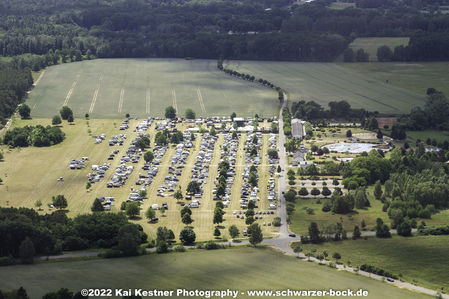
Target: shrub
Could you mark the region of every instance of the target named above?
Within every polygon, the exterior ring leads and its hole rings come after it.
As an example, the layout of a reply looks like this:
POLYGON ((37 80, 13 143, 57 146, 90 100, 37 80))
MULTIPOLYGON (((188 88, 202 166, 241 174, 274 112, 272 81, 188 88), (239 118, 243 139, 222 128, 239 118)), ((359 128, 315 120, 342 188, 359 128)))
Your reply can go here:
POLYGON ((276 227, 282 226, 281 225, 281 218, 279 217, 275 217, 272 222, 272 225, 276 227))
POLYGON ((177 252, 184 252, 186 251, 185 247, 181 245, 178 245, 174 247, 174 251, 177 252))

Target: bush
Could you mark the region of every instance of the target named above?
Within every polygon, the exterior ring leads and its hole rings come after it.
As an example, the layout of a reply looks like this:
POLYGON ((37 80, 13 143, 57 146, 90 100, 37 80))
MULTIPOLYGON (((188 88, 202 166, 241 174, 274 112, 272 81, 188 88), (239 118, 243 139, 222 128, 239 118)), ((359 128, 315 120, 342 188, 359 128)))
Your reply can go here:
POLYGON ((373 265, 363 264, 364 265, 360 266, 360 270, 367 272, 376 274, 382 276, 389 277, 394 279, 398 279, 398 276, 382 269, 374 266, 373 265))
POLYGON ((320 193, 321 193, 319 189, 315 188, 314 187, 311 191, 311 195, 316 196, 320 195, 320 193))
POLYGON ((222 246, 214 242, 209 241, 209 242, 206 243, 204 248, 207 250, 213 250, 222 248, 222 246))
POLYGON ((279 217, 275 217, 272 222, 272 225, 276 227, 280 227, 281 225, 281 218, 279 217))
POLYGON ((181 245, 178 245, 174 247, 174 251, 177 252, 184 252, 186 251, 185 247, 181 245))
POLYGON ((122 252, 120 250, 114 249, 110 249, 108 250, 103 254, 102 255, 103 258, 117 258, 122 257, 122 252))
POLYGON ((167 242, 163 241, 160 241, 157 246, 156 251, 156 252, 160 254, 163 253, 167 253, 168 251, 168 247, 167 242))
POLYGON ((324 202, 322 209, 323 212, 327 212, 331 211, 332 207, 332 205, 330 201, 325 201, 327 202, 324 202))
POLYGON ((190 245, 194 243, 196 239, 196 235, 193 230, 192 228, 186 227, 188 228, 184 228, 180 233, 180 237, 179 238, 181 241, 183 245, 190 245))
POLYGON ((16 264, 16 263, 15 259, 11 256, 3 256, 5 257, 0 257, 0 266, 7 266, 16 264))

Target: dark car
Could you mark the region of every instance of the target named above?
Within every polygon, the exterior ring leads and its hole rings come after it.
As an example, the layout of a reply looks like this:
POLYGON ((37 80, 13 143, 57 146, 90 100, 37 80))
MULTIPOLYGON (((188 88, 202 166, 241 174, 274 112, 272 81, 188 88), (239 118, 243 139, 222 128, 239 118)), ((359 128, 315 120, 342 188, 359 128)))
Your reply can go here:
POLYGON ((292 233, 291 234, 290 232, 289 237, 296 237, 296 234, 292 233))

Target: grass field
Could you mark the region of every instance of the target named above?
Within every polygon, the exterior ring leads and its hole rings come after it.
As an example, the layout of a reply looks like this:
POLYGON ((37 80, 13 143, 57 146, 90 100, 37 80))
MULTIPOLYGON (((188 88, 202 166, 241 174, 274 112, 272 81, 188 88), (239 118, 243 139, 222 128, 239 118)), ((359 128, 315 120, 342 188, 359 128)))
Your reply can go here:
MULTIPOLYGON (((288 227, 294 232, 300 234, 308 234, 308 225, 313 221, 317 223, 321 231, 328 225, 342 221, 344 229, 348 232, 352 232, 355 225, 361 226, 362 219, 365 220, 367 230, 371 230, 376 224, 376 218, 381 217, 386 224, 390 223, 387 213, 382 212, 382 203, 369 196, 371 207, 364 209, 356 209, 351 213, 345 215, 335 214, 331 212, 323 212, 322 209, 324 199, 322 199, 320 204, 317 203, 318 199, 296 199, 295 210, 290 217, 291 223, 288 227), (306 207, 314 209, 314 214, 310 215, 305 211, 306 207)), ((322 188, 320 184, 317 184, 317 188, 321 190, 322 188)), ((372 188, 368 190, 370 193, 372 188)), ((328 186, 329 188, 333 186, 328 186)))
MULTIPOLYGON (((408 63, 382 62, 384 63, 375 62, 371 63, 345 63, 340 65, 347 69, 355 71, 360 74, 367 77, 384 82, 388 81, 390 85, 405 89, 420 95, 425 95, 427 88, 432 87, 445 93, 447 97, 449 94, 449 74, 447 70, 449 67, 449 62, 430 62, 408 63)), ((411 111, 404 111, 408 113, 411 111)))
POLYGON ((262 116, 271 116, 276 115, 279 103, 275 92, 269 89, 225 75, 217 69, 215 60, 152 59, 99 59, 52 66, 48 69, 36 88, 31 92, 27 102, 32 109, 32 117, 50 117, 56 114, 62 105, 67 105, 72 108, 76 116, 83 116, 87 113, 96 118, 121 118, 127 113, 136 116, 163 116, 166 106, 173 105, 177 110, 179 115, 184 115, 184 111, 188 108, 192 108, 198 116, 229 115, 234 112, 241 116, 253 116, 257 113, 262 116))
POLYGON ((377 49, 384 45, 388 46, 393 51, 396 46, 404 45, 402 46, 408 45, 409 39, 408 37, 371 37, 367 38, 366 37, 362 38, 357 38, 348 46, 355 51, 361 48, 365 50, 365 51, 369 53, 369 61, 377 61, 377 49))
POLYGON ((329 101, 345 100, 355 108, 362 108, 372 111, 378 111, 384 113, 406 113, 410 112, 411 107, 422 105, 424 103, 425 97, 414 92, 385 83, 385 80, 377 80, 348 68, 332 63, 307 63, 285 62, 235 61, 231 61, 229 67, 239 72, 250 73, 257 77, 261 77, 266 79, 281 87, 290 94, 290 100, 313 100, 328 108, 329 101))
POLYGON ((328 8, 337 10, 341 10, 350 7, 356 7, 356 5, 355 3, 337 2, 332 2, 328 7, 328 8))
MULTIPOLYGON (((75 291, 84 288, 143 288, 149 290, 157 289, 162 290, 175 290, 180 287, 190 290, 224 290, 228 289, 241 291, 258 289, 258 290, 315 289, 328 289, 341 290, 349 288, 354 290, 363 289, 370 291, 368 298, 430 298, 427 296, 390 286, 379 281, 318 265, 301 261, 293 257, 286 256, 267 248, 254 249, 245 247, 225 250, 211 251, 195 251, 184 253, 175 253, 163 255, 152 255, 133 258, 46 263, 30 266, 0 267, 0 289, 11 289, 24 286, 31 298, 37 298, 49 291, 65 287, 75 291)), ((238 298, 249 298, 244 294, 239 294, 238 298)))
POLYGON ((351 240, 340 242, 328 242, 321 245, 303 245, 305 251, 309 251, 313 248, 317 249, 317 253, 326 250, 330 256, 335 252, 340 253, 342 257, 341 261, 346 264, 349 259, 352 266, 359 266, 366 263, 385 269, 397 275, 401 275, 404 280, 437 290, 444 286, 446 293, 449 288, 449 282, 447 278, 447 270, 449 266, 449 252, 446 247, 449 241, 449 236, 418 236, 406 238, 395 236, 391 239, 379 239, 371 237, 366 240, 351 240))
MULTIPOLYGON (((119 212, 120 204, 128 198, 131 187, 137 188, 135 182, 142 171, 143 159, 137 164, 133 164, 135 169, 124 186, 117 188, 107 188, 106 184, 112 176, 119 163, 119 159, 136 135, 131 128, 135 127, 139 120, 130 120, 130 130, 119 132, 120 120, 106 119, 91 119, 88 128, 86 120, 76 119, 74 125, 67 125, 65 121, 62 129, 66 134, 66 139, 63 143, 47 148, 33 148, 11 149, 0 147, 5 155, 4 161, 0 162, 0 176, 4 181, 0 188, 0 206, 26 207, 33 208, 36 200, 42 200, 44 214, 52 211, 46 206, 51 203, 51 197, 58 194, 64 194, 68 201, 68 215, 72 217, 84 213, 90 213, 90 208, 95 198, 102 196, 114 196, 116 201, 111 211, 119 212), (91 165, 104 163, 108 162, 112 164, 101 181, 93 184, 90 192, 86 192, 87 174, 91 172, 91 165), (106 134, 107 138, 124 132, 128 137, 123 146, 109 147, 107 140, 99 144, 94 144, 95 139, 88 135, 88 130, 94 135, 106 134), (85 169, 80 170, 68 170, 69 162, 73 159, 79 159, 84 156, 90 157, 85 169), (114 160, 108 161, 107 157, 114 148, 121 151, 114 160), (60 176, 64 177, 64 182, 56 181, 60 176)), ((176 149, 171 145, 163 158, 157 175, 147 189, 148 195, 142 206, 141 220, 133 220, 142 225, 148 234, 153 237, 158 226, 166 226, 172 229, 177 237, 184 226, 181 221, 180 214, 181 207, 172 196, 167 198, 157 196, 157 189, 164 183, 164 179, 168 174, 168 167, 176 149), (159 222, 151 225, 143 216, 146 209, 156 202, 160 207, 163 202, 168 202, 169 208, 163 215, 158 212, 159 222)), ((193 226, 199 240, 213 240, 214 225, 212 220, 215 203, 212 199, 212 191, 220 160, 220 150, 224 140, 221 134, 214 148, 214 156, 209 169, 209 178, 205 186, 200 208, 193 210, 193 226)), ((236 175, 231 194, 231 204, 225 211, 222 236, 228 238, 228 227, 234 223, 241 230, 246 228, 245 222, 231 213, 235 210, 239 210, 240 191, 243 182, 242 173, 244 166, 244 143, 247 135, 241 134, 236 165, 236 175)), ((262 157, 259 174, 260 200, 258 204, 260 211, 268 210, 267 192, 268 177, 268 135, 264 135, 260 152, 262 157)), ((200 148, 201 135, 197 133, 197 138, 188 158, 186 166, 179 178, 179 184, 184 192, 190 180, 191 172, 200 148)), ((32 120, 15 120, 14 126, 34 125, 39 123, 47 126, 52 121, 48 119, 34 119, 32 120)), ((264 236, 271 236, 277 229, 272 226, 263 226, 264 236)), ((151 134, 151 145, 153 145, 156 130, 154 123, 147 132, 151 134)), ((256 220, 261 224, 272 221, 274 215, 265 215, 262 220, 256 220)), ((178 130, 186 130, 186 124, 178 124, 178 130)))
POLYGON ((407 131, 407 137, 408 137, 414 141, 418 139, 422 140, 422 141, 426 142, 427 138, 434 139, 438 142, 440 142, 449 141, 449 132, 447 131, 426 130, 422 131, 407 131))

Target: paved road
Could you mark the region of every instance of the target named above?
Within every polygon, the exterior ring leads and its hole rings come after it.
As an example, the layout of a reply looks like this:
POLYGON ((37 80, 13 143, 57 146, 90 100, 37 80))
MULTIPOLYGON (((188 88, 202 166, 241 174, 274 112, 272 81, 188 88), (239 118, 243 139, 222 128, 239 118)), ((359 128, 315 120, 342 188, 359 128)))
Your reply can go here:
MULTIPOLYGON (((287 96, 284 92, 284 99, 279 116, 279 141, 278 145, 279 161, 281 168, 280 176, 278 182, 278 205, 279 216, 281 219, 281 224, 279 232, 279 237, 271 239, 264 239, 263 244, 269 245, 287 254, 295 255, 292 249, 289 245, 291 242, 300 241, 300 236, 289 237, 287 218, 286 203, 283 194, 287 188, 286 179, 287 161, 287 157, 284 144, 285 144, 285 137, 283 127, 282 110, 287 104, 287 96)), ((438 294, 436 291, 413 285, 413 284, 402 282, 396 280, 392 282, 386 282, 389 284, 430 295, 434 296, 438 294)), ((88 257, 97 256, 102 252, 86 252, 80 253, 67 254, 36 258, 36 260, 59 259, 67 258, 88 257)), ((356 271, 356 269, 342 265, 336 265, 337 269, 352 272, 364 276, 383 281, 385 278, 381 276, 362 271, 356 271)), ((307 259, 319 263, 329 264, 329 261, 321 261, 315 258, 307 258, 304 254, 300 253, 298 256, 304 259, 307 259)), ((360 233, 363 236, 374 236, 375 232, 368 231, 360 233)), ((238 243, 233 243, 233 245, 248 245, 249 241, 243 241, 238 243)), ((156 248, 149 248, 146 252, 154 252, 156 248)), ((449 295, 442 294, 442 298, 449 299, 449 295)), ((352 233, 348 233, 348 238, 352 237, 352 233)), ((195 248, 191 246, 186 246, 186 248, 195 248)), ((396 233, 395 229, 390 232, 396 233)), ((221 244, 228 244, 228 242, 224 242, 221 244)))
POLYGON ((287 96, 284 92, 284 98, 282 106, 280 110, 278 122, 279 132, 278 152, 279 156, 279 164, 281 168, 281 172, 279 173, 278 186, 278 206, 279 216, 281 219, 280 235, 279 238, 282 239, 288 237, 287 213, 286 208, 286 204, 285 199, 283 195, 287 188, 286 183, 287 156, 285 149, 285 137, 283 127, 283 120, 282 113, 287 104, 287 96))

